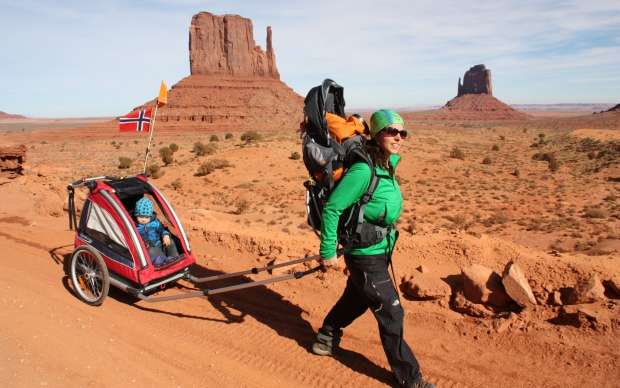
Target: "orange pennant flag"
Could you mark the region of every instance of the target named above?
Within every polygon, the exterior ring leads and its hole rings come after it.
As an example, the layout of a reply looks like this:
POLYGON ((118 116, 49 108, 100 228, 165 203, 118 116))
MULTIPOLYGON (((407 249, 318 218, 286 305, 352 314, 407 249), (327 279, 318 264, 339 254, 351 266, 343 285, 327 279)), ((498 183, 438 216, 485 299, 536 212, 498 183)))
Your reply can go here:
POLYGON ((162 81, 160 87, 159 96, 158 94, 157 101, 158 105, 161 106, 165 105, 168 101, 167 96, 167 87, 164 81, 162 81))

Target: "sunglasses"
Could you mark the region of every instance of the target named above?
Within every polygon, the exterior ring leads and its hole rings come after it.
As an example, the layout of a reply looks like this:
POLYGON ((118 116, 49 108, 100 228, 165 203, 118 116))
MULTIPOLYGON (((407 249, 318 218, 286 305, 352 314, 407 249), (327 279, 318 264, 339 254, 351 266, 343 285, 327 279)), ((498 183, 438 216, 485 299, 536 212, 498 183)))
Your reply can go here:
POLYGON ((393 137, 399 134, 402 139, 406 139, 408 134, 406 130, 400 130, 396 128, 391 127, 387 127, 382 130, 383 133, 384 131, 387 136, 393 137))

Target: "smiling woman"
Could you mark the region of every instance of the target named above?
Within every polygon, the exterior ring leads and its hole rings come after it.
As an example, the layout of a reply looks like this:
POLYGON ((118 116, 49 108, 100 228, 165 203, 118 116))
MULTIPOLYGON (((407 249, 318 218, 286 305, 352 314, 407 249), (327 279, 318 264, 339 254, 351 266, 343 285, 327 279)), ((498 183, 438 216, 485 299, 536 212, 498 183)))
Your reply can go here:
POLYGON ((360 217, 364 219, 359 226, 361 237, 359 242, 346 245, 344 254, 349 276, 344 292, 328 314, 317 334, 312 350, 317 355, 332 355, 337 352, 344 327, 348 326, 368 309, 372 311, 379 325, 380 337, 386 355, 399 387, 431 388, 435 386, 423 380, 418 362, 403 336, 404 311, 401 305, 398 293, 388 271, 398 234, 394 226, 403 210, 403 200, 399 185, 394 174, 400 158, 398 154, 402 143, 407 136, 402 117, 392 110, 382 109, 372 114, 370 132, 371 140, 367 142, 367 150, 372 162, 370 166, 365 162, 354 163, 346 172, 340 183, 330 195, 323 211, 320 254, 323 265, 328 268, 337 268, 339 260, 336 256, 336 236, 340 217, 344 211, 367 195, 368 187, 375 187, 360 217), (368 230, 373 233, 363 233, 368 230))

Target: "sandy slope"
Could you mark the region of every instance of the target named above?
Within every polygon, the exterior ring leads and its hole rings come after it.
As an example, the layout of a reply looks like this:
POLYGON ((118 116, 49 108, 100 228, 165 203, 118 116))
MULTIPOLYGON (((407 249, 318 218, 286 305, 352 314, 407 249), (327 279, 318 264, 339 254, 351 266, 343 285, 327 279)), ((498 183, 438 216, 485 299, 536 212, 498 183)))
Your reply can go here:
MULTIPOLYGON (((373 317, 368 313, 345 331, 342 355, 336 359, 316 357, 307 351, 315 330, 344 287, 345 277, 342 273, 320 274, 300 280, 213 297, 154 304, 138 302, 115 290, 100 308, 89 307, 73 297, 62 270, 63 256, 71 251, 72 236, 63 211, 65 184, 71 179, 113 167, 120 152, 133 155, 144 147, 134 142, 135 137, 119 136, 113 131, 93 130, 86 150, 82 131, 4 135, 10 142, 31 144, 26 175, 0 187, 0 244, 2 251, 0 330, 0 386, 179 386, 264 387, 287 386, 386 386, 391 380, 373 317), (119 152, 109 145, 111 138, 125 143, 119 152)), ((160 136, 165 145, 172 141, 182 146, 177 161, 156 184, 166 192, 184 221, 199 259, 196 274, 235 271, 278 259, 298 257, 316 250, 316 239, 303 225, 302 194, 303 167, 287 158, 298 146, 295 137, 277 134, 257 146, 243 147, 223 141, 214 157, 232 160, 233 166, 201 178, 192 175, 201 162, 186 151, 204 134, 168 133, 160 136), (240 214, 235 214, 244 199, 250 207, 240 214), (264 175, 266 165, 273 174, 264 175)), ((558 307, 543 306, 518 314, 512 323, 503 318, 477 319, 454 312, 445 302, 417 302, 404 299, 406 336, 420 360, 424 373, 441 387, 564 387, 581 386, 614 387, 620 377, 620 345, 617 326, 575 327, 548 322, 558 315, 558 307)), ((500 271, 510 258, 518 258, 535 291, 572 285, 580 275, 595 272, 604 277, 620 271, 618 254, 589 256, 570 251, 558 257, 549 255, 546 247, 557 231, 521 231, 515 222, 501 228, 472 225, 468 231, 452 228, 434 209, 449 203, 449 197, 441 193, 441 186, 457 185, 452 175, 458 162, 440 156, 454 144, 467 144, 470 153, 485 147, 487 132, 469 130, 466 143, 450 129, 453 139, 417 128, 418 147, 407 149, 401 176, 409 203, 404 218, 417 217, 415 233, 403 232, 395 260, 397 277, 413 272, 421 263, 444 278, 457 275, 460 267, 476 262, 500 271), (440 181, 440 187, 414 181, 421 178, 440 181)), ((494 202, 493 179, 508 180, 509 173, 493 178, 476 162, 465 161, 472 177, 488 184, 488 189, 463 195, 459 208, 470 206, 487 211, 473 199, 481 195, 494 202)), ((556 182, 526 156, 519 161, 522 174, 544 185, 556 182)), ((606 195, 612 188, 591 181, 590 201, 606 195)), ((517 149, 531 137, 500 129, 517 149)), ((618 318, 618 300, 609 298, 599 308, 618 318)), ((586 200, 567 188, 565 200, 582 206, 586 200)), ((528 212, 541 213, 535 202, 529 202, 528 212)), ((597 229, 584 222, 582 234, 597 229)), ((567 173, 563 184, 570 189, 572 184, 567 173)), ((182 288, 161 293, 183 292, 182 288)), ((610 228, 618 224, 610 217, 610 228)), ((525 206, 514 213, 525 213, 525 206)))

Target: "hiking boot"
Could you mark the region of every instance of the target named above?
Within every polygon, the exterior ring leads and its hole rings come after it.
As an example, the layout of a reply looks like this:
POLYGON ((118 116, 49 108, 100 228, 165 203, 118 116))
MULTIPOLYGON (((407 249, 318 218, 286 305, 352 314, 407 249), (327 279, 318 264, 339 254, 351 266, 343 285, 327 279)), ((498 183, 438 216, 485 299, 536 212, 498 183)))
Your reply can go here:
POLYGON ((435 388, 437 387, 433 384, 426 381, 420 376, 417 380, 413 382, 414 383, 408 387, 410 388, 435 388))
POLYGON ((312 346, 312 352, 318 355, 325 356, 330 356, 334 354, 337 350, 339 345, 342 334, 342 330, 329 330, 322 328, 318 332, 315 341, 312 346))

